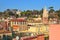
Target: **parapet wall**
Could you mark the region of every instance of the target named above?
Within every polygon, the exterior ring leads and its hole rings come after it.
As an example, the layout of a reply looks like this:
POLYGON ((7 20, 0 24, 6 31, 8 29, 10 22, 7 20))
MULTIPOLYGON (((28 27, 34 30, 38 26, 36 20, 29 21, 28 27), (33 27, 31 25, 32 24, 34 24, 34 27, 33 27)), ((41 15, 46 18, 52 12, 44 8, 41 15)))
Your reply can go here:
POLYGON ((49 27, 49 40, 60 40, 60 24, 50 24, 49 27))

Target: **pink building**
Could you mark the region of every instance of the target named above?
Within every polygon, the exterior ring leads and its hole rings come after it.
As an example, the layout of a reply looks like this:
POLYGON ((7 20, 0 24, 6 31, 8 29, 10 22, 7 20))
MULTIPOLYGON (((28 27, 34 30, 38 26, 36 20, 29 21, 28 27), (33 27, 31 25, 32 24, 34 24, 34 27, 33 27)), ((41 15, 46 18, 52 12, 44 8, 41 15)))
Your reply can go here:
POLYGON ((49 27, 49 40, 60 40, 60 24, 50 24, 49 27))

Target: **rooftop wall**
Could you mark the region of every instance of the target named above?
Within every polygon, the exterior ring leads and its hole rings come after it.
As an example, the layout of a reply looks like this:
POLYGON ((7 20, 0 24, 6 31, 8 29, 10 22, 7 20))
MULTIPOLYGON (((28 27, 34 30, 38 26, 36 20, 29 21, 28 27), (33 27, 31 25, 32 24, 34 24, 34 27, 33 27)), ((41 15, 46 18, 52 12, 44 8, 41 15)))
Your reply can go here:
POLYGON ((50 25, 49 30, 49 40, 60 40, 60 24, 50 24, 49 27, 50 25))

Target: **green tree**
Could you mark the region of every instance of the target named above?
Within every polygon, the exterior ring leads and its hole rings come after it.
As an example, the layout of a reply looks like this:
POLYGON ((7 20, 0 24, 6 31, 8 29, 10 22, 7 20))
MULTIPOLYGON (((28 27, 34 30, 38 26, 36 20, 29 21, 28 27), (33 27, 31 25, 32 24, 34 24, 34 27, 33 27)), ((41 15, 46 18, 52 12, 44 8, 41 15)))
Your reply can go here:
POLYGON ((0 16, 2 16, 3 12, 0 12, 0 16))
POLYGON ((27 17, 31 17, 32 13, 32 11, 31 10, 27 10, 25 13, 25 14, 27 17))
POLYGON ((32 15, 38 15, 39 11, 37 10, 33 10, 32 15))
POLYGON ((56 15, 57 13, 59 20, 60 18, 60 9, 58 10, 56 10, 56 15))
POLYGON ((42 18, 43 12, 43 7, 40 11, 40 14, 42 18))
POLYGON ((55 7, 49 7, 50 11, 49 9, 49 13, 52 13, 56 10, 52 9, 55 7))
POLYGON ((27 11, 23 11, 20 13, 22 18, 22 16, 25 16, 26 12, 27 11))

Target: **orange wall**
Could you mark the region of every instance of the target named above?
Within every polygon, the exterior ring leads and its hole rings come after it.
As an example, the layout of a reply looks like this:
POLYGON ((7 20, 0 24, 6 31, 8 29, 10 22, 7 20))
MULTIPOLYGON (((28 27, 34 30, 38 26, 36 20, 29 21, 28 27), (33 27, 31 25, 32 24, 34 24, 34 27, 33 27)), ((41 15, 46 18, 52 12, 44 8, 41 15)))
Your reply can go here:
POLYGON ((60 40, 60 24, 50 24, 49 27, 50 25, 49 30, 49 40, 60 40))

